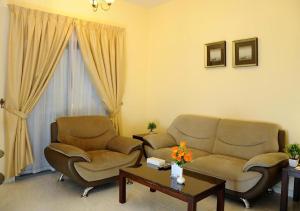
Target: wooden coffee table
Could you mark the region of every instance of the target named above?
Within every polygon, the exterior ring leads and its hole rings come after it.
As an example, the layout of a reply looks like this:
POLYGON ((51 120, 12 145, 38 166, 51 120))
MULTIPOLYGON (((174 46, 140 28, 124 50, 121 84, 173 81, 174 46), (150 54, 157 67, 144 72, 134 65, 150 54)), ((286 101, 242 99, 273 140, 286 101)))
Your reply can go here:
POLYGON ((197 202, 211 195, 217 195, 217 211, 224 211, 224 201, 225 185, 225 181, 215 178, 203 175, 190 171, 184 170, 184 176, 186 180, 185 185, 178 185, 175 180, 170 177, 170 170, 157 170, 149 167, 145 164, 141 165, 143 166, 137 168, 133 168, 129 167, 120 169, 119 174, 119 203, 126 203, 126 178, 130 179, 144 185, 149 187, 151 192, 159 191, 188 203, 188 211, 196 211, 197 202))

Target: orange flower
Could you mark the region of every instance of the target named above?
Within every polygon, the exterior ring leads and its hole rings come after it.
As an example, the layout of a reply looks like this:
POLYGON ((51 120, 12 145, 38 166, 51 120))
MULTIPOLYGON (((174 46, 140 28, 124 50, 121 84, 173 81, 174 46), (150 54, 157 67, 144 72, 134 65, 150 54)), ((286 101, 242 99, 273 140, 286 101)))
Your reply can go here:
POLYGON ((186 146, 186 142, 185 141, 181 141, 180 143, 180 147, 183 148, 187 147, 186 146))
POLYGON ((179 150, 181 151, 178 152, 178 156, 181 157, 183 157, 185 155, 184 151, 179 150))
POLYGON ((179 156, 175 159, 180 162, 181 161, 181 157, 179 156))
POLYGON ((174 146, 176 147, 172 147, 172 151, 175 152, 179 151, 178 150, 178 146, 174 146))
POLYGON ((184 156, 184 160, 187 162, 191 162, 192 158, 192 153, 190 152, 185 155, 184 156))
POLYGON ((172 153, 171 157, 172 155, 172 159, 176 159, 177 158, 176 153, 172 153))

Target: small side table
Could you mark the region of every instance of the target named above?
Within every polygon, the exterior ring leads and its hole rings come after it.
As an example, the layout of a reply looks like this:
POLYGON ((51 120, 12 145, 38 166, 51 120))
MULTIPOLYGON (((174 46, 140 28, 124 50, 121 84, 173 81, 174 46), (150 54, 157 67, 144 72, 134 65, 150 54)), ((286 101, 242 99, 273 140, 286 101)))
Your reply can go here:
POLYGON ((289 178, 290 176, 294 177, 294 187, 293 200, 295 201, 299 201, 300 199, 300 170, 296 170, 295 168, 289 167, 285 167, 287 168, 283 168, 282 172, 281 187, 281 194, 280 211, 287 211, 288 199, 288 194, 289 178))
POLYGON ((132 136, 132 138, 142 141, 143 143, 142 145, 143 153, 146 159, 148 158, 148 157, 145 150, 145 145, 148 145, 147 141, 143 138, 148 135, 149 135, 149 133, 145 133, 143 134, 136 134, 132 136))

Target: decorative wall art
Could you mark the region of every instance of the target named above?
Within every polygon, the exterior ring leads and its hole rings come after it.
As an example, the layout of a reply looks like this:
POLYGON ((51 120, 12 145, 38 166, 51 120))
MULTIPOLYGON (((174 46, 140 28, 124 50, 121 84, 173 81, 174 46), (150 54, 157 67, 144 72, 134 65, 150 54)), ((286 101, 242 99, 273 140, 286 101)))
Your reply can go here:
POLYGON ((255 38, 245 39, 233 41, 233 67, 253 66, 258 66, 258 39, 256 36, 255 38))
POLYGON ((222 67, 226 66, 226 41, 221 41, 219 42, 209 43, 205 45, 205 67, 222 67))

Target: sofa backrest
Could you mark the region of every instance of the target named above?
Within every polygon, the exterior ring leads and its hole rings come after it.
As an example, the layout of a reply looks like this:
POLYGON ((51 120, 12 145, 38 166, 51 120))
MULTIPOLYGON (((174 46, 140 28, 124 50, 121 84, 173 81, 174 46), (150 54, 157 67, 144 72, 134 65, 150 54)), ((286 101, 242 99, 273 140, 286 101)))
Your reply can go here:
POLYGON ((228 155, 245 159, 250 159, 256 155, 271 152, 278 152, 279 149, 278 138, 279 127, 275 124, 259 122, 242 121, 236 120, 222 119, 219 124, 216 137, 215 144, 213 150, 213 154, 219 154, 228 155))
POLYGON ((110 119, 106 117, 100 116, 77 116, 75 117, 61 117, 56 120, 57 124, 57 140, 59 142, 76 146, 86 151, 93 150, 105 149, 107 142, 117 135, 110 119))
POLYGON ((181 115, 176 118, 168 129, 168 133, 175 138, 178 145, 181 140, 187 141, 187 146, 190 147, 202 150, 209 152, 212 152, 213 147, 217 129, 220 119, 211 117, 192 115, 181 115))

